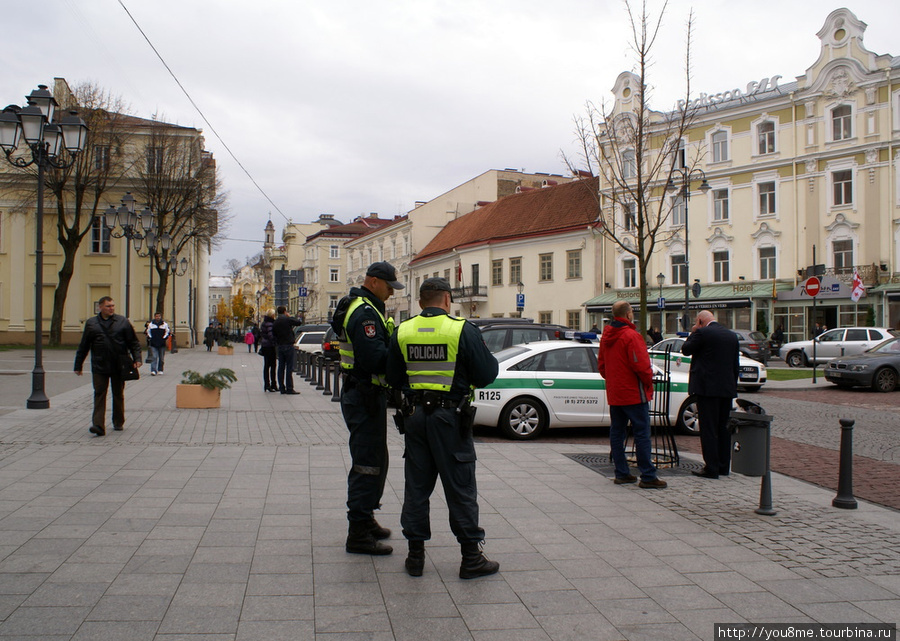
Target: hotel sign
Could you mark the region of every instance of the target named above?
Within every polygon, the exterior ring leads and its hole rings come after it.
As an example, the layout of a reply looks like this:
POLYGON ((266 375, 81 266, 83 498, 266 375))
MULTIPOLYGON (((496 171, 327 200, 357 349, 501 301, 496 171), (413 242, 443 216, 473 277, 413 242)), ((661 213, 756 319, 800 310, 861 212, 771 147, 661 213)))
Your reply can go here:
MULTIPOLYGON (((739 99, 768 91, 772 91, 778 88, 778 81, 782 78, 781 74, 764 78, 759 81, 752 81, 748 83, 743 91, 738 88, 713 94, 701 93, 697 99, 689 101, 689 108, 710 107, 719 104, 739 99)), ((685 100, 679 100, 677 104, 679 110, 685 109, 685 100)))

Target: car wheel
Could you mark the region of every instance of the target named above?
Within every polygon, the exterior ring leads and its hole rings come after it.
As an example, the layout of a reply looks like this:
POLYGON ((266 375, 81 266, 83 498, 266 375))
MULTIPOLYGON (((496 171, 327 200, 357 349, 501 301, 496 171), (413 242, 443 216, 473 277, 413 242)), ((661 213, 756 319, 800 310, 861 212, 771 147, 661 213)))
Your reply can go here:
POLYGON ((790 367, 803 367, 807 366, 807 360, 805 354, 801 351, 791 351, 787 356, 786 360, 786 364, 790 367))
POLYGON ((682 404, 678 412, 676 423, 676 428, 681 434, 695 435, 699 435, 699 422, 696 398, 690 395, 682 404))
POLYGON ((505 406, 501 414, 499 427, 506 437, 515 440, 528 440, 536 438, 546 429, 548 422, 546 409, 541 403, 530 397, 522 397, 513 400, 505 406))
POLYGON ((882 367, 874 373, 872 386, 875 391, 887 393, 895 390, 898 382, 898 376, 897 372, 889 367, 882 367))

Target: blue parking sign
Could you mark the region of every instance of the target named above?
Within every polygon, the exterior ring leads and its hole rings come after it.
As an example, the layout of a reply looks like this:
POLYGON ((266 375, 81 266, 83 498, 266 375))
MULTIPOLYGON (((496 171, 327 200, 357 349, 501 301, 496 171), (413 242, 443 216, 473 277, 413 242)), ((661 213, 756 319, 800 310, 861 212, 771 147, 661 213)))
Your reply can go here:
POLYGON ((659 297, 657 303, 658 310, 665 310, 666 306, 666 299, 663 297, 659 297))

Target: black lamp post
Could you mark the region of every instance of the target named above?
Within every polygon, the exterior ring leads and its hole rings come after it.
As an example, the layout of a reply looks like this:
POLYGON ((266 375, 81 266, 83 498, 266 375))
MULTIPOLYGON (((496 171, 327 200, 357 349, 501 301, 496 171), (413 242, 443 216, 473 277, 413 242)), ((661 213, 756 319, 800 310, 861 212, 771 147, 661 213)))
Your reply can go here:
MULTIPOLYGON (((661 302, 663 297, 662 290, 666 277, 664 273, 660 272, 656 277, 659 287, 659 299, 661 302)), ((660 327, 659 331, 664 333, 664 320, 663 315, 664 313, 662 308, 659 309, 660 317, 660 327)))
POLYGON ((188 268, 188 259, 183 257, 179 263, 177 253, 173 252, 169 258, 168 266, 172 279, 172 338, 171 353, 177 353, 176 308, 176 277, 184 275, 188 268))
POLYGON ((121 204, 118 209, 112 206, 108 207, 102 216, 102 221, 112 238, 126 238, 125 309, 125 316, 130 318, 131 254, 132 242, 139 251, 142 241, 155 231, 155 223, 152 211, 147 206, 140 214, 136 214, 136 201, 128 191, 121 199, 121 204))
POLYGON ((684 259, 685 263, 684 286, 684 314, 682 320, 683 330, 687 331, 690 325, 689 314, 689 253, 688 249, 689 233, 689 216, 690 184, 691 180, 702 180, 699 189, 705 194, 711 189, 707 181, 705 172, 700 169, 676 168, 672 170, 673 174, 678 174, 681 178, 681 187, 677 186, 671 176, 666 186, 666 191, 673 194, 680 194, 684 200, 685 213, 684 228, 685 232, 684 237, 685 250, 684 259))
POLYGON ((0 115, 0 144, 9 163, 16 167, 23 168, 33 165, 37 166, 37 208, 35 258, 35 271, 34 366, 32 374, 32 392, 25 405, 30 409, 48 409, 50 404, 45 392, 45 373, 42 363, 43 286, 43 196, 45 172, 48 168, 64 169, 73 166, 77 156, 84 148, 87 136, 87 127, 82 119, 72 111, 57 122, 53 123, 57 102, 44 84, 39 86, 27 98, 29 106, 23 107, 12 105, 6 107, 0 115), (31 156, 30 160, 20 155, 13 157, 23 136, 31 156), (66 160, 59 155, 64 146, 70 157, 66 160))
MULTIPOLYGON (((172 241, 171 236, 165 231, 161 236, 157 232, 156 222, 154 220, 151 230, 147 231, 143 239, 145 247, 145 251, 142 245, 141 239, 135 239, 135 248, 139 257, 143 258, 149 257, 150 278, 149 283, 148 306, 148 312, 151 318, 155 312, 153 304, 153 278, 156 261, 160 249, 164 252, 168 252, 172 241)), ((166 262, 166 267, 168 270, 168 262, 166 262)), ((144 210, 149 213, 149 208, 144 210)))

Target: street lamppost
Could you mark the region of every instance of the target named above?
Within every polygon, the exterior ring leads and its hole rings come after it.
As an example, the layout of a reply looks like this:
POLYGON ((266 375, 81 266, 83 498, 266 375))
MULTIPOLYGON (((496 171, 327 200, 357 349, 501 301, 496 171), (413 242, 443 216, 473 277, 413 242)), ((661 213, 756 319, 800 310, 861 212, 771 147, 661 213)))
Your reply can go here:
MULTIPOLYGON (((153 304, 153 275, 156 265, 157 249, 159 248, 166 252, 170 249, 172 240, 170 235, 165 231, 161 236, 156 233, 157 228, 156 223, 154 220, 151 230, 147 231, 143 239, 146 243, 146 252, 142 252, 142 239, 135 239, 135 248, 139 257, 143 258, 149 257, 150 278, 149 283, 148 308, 148 312, 151 318, 155 312, 153 304)), ((166 269, 168 269, 168 263, 166 263, 166 269)))
POLYGON ((155 233, 155 221, 151 210, 147 206, 140 214, 136 214, 136 201, 128 191, 121 199, 121 204, 118 209, 112 206, 108 207, 102 216, 102 222, 111 237, 119 239, 125 237, 126 242, 125 307, 125 317, 130 318, 131 253, 132 241, 138 250, 141 243, 150 233, 155 233), (116 232, 117 228, 121 228, 121 232, 116 232))
MULTIPOLYGON (((663 299, 662 289, 665 281, 666 277, 664 273, 660 272, 656 277, 659 287, 659 302, 661 303, 663 299)), ((665 329, 664 326, 664 315, 663 308, 660 304, 659 308, 660 320, 660 325, 659 329, 660 333, 663 333, 665 329)))
POLYGON ((48 409, 50 404, 45 392, 45 373, 42 363, 43 284, 43 196, 45 172, 48 168, 64 169, 73 166, 77 156, 84 148, 87 135, 87 126, 75 111, 53 123, 57 102, 44 84, 39 86, 27 98, 28 104, 25 108, 14 105, 7 106, 0 115, 0 144, 9 163, 16 167, 25 168, 35 164, 37 168, 37 208, 35 252, 35 271, 34 366, 32 374, 32 393, 25 403, 28 409, 48 409), (31 155, 30 160, 20 155, 13 157, 23 136, 31 155), (59 155, 64 146, 70 157, 66 160, 59 155))
POLYGON ((689 314, 689 252, 688 248, 689 236, 689 216, 690 184, 692 180, 701 180, 700 191, 705 194, 711 189, 707 181, 705 172, 699 168, 691 170, 684 168, 675 168, 671 171, 681 177, 681 184, 679 188, 671 176, 666 186, 666 191, 674 195, 681 195, 684 203, 684 312, 682 320, 683 330, 687 331, 690 325, 689 314))
POLYGON ((177 353, 176 304, 176 277, 182 276, 187 272, 188 266, 188 259, 183 257, 179 263, 176 252, 173 252, 169 258, 168 266, 172 279, 172 336, 171 353, 177 353))
MULTIPOLYGON (((516 285, 518 294, 520 295, 518 300, 521 300, 521 296, 524 290, 524 285, 522 281, 518 281, 517 286, 516 285)), ((524 310, 524 305, 517 305, 517 309, 519 316, 517 317, 521 318, 524 310)))

